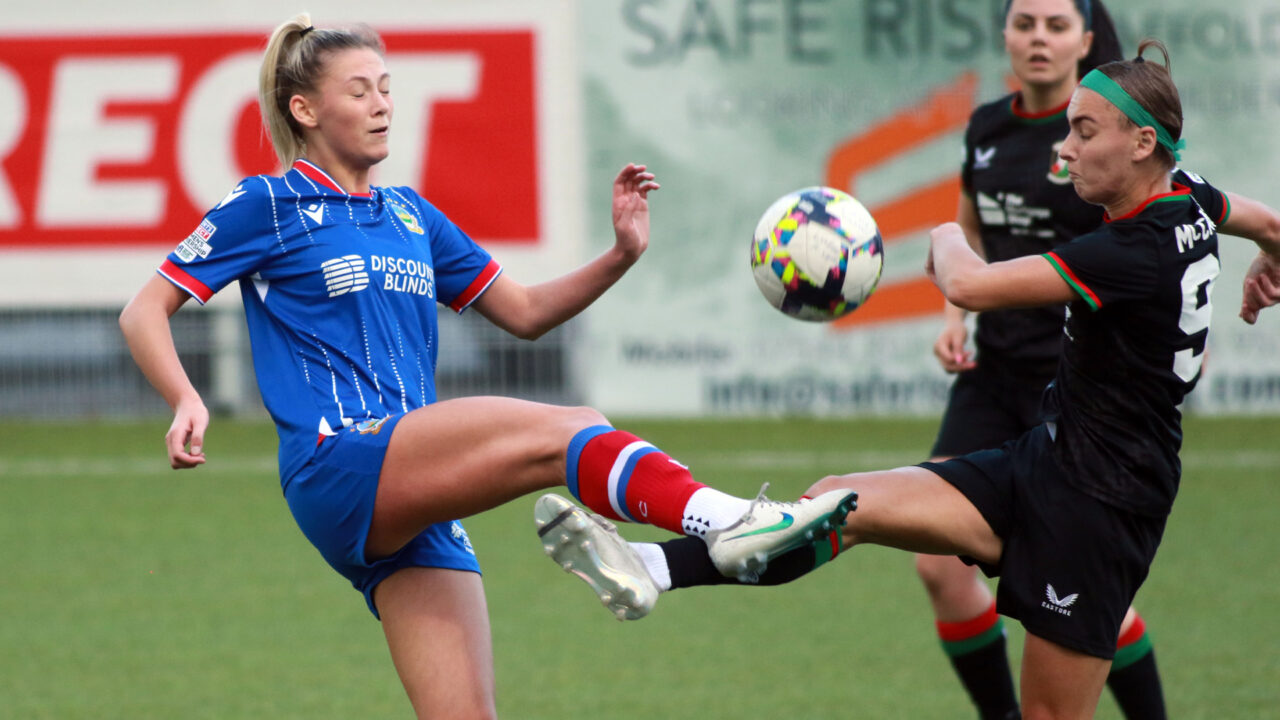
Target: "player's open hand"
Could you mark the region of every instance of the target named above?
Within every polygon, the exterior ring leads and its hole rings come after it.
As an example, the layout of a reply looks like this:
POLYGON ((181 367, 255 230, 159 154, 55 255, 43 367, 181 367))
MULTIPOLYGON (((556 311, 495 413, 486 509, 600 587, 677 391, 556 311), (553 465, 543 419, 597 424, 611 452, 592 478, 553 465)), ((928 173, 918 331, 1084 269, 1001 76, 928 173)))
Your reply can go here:
POLYGON ((203 437, 209 423, 209 413, 203 402, 197 401, 178 403, 173 422, 165 437, 166 445, 172 469, 192 468, 207 462, 203 450, 203 437))
POLYGON ((1259 312, 1264 308, 1280 303, 1280 260, 1262 252, 1252 261, 1245 275, 1240 316, 1245 322, 1252 324, 1256 322, 1259 312))
POLYGON ((647 171, 646 166, 629 163, 618 173, 613 185, 612 216, 617 246, 629 260, 636 260, 646 249, 649 241, 649 213, 647 199, 648 193, 660 188, 653 174, 647 171))
POLYGON ((976 365, 971 352, 965 347, 968 331, 963 321, 957 322, 948 321, 944 326, 933 346, 933 351, 944 371, 951 373, 956 373, 973 369, 976 365))

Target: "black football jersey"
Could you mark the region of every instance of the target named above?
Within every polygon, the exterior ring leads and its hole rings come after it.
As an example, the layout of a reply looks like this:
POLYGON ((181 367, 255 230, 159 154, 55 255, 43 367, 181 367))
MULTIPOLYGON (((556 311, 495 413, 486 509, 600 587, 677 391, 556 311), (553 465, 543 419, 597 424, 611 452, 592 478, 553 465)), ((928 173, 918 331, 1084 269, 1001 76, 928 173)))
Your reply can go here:
MULTIPOLYGON (((1057 153, 1069 131, 1065 105, 1042 114, 1030 114, 1022 110, 1018 93, 979 107, 972 115, 965 136, 965 154, 962 169, 962 184, 977 210, 983 249, 988 261, 993 262, 1044 253, 1101 225, 1103 209, 1080 200, 1057 153)), ((1060 350, 1064 310, 1060 305, 1035 308, 986 311, 978 315, 975 341, 980 363, 994 364, 1015 372, 1021 369, 1034 374, 1051 375, 1060 350)))
POLYGON ((1056 424, 1055 452, 1074 486, 1113 506, 1145 515, 1164 516, 1170 512, 1180 477, 1181 402, 1199 378, 1211 315, 1210 293, 1220 268, 1216 227, 1228 217, 1230 209, 1226 196, 1197 177, 1179 170, 1174 172, 1172 192, 1150 198, 1132 212, 1120 218, 1106 218, 1103 226, 1044 255, 1080 297, 1069 305, 1059 369, 1045 396, 1045 419, 1056 424))

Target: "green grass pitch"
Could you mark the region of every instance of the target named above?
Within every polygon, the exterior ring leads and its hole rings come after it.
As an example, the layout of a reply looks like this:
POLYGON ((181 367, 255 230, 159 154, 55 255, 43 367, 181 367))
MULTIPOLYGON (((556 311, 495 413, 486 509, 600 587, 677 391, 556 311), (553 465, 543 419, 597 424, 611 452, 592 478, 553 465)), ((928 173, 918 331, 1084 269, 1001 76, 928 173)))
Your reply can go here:
MULTIPOLYGON (((161 440, 167 424, 0 423, 0 718, 379 718, 411 716, 377 626, 355 591, 322 563, 289 518, 275 475, 274 432, 266 423, 216 419, 207 438, 208 466, 182 473, 168 470, 161 440)), ((702 588, 663 596, 650 618, 623 624, 611 619, 581 582, 563 573, 542 555, 532 526, 532 496, 466 521, 485 572, 495 649, 500 715, 509 718, 920 718, 973 716, 935 638, 924 596, 905 553, 861 546, 800 583, 780 588, 702 588)), ((1183 718, 1280 718, 1280 418, 1192 419, 1187 422, 1182 490, 1153 571, 1137 600, 1154 641, 1172 716, 1183 718)), ((822 475, 917 462, 932 438, 936 420, 838 420, 619 421, 690 465, 700 480, 748 496, 769 480, 774 497, 794 496, 822 475)), ((631 538, 664 538, 659 530, 624 527, 631 538)), ((1098 717, 1118 718, 1114 703, 1104 695, 1098 717)), ((1015 668, 1022 635, 1010 622, 1015 668)))

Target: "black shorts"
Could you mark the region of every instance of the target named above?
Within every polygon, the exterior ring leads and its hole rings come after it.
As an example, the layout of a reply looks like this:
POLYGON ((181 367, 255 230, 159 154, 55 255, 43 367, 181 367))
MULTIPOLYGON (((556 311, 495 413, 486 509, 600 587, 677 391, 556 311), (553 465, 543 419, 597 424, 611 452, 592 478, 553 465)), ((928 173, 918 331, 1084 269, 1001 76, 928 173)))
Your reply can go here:
POLYGON ((1166 519, 1139 515, 1111 506, 1073 487, 1052 454, 1052 440, 1044 424, 998 449, 981 451, 940 463, 920 464, 962 491, 1003 541, 1003 554, 995 566, 964 559, 979 566, 988 576, 1000 576, 997 592, 997 612, 1020 621, 1028 632, 1068 648, 1105 659, 1114 657, 1121 621, 1148 572, 1163 533, 1166 519))
POLYGON ((1027 375, 1007 371, 987 364, 958 374, 951 388, 946 409, 930 457, 954 457, 985 449, 996 448, 1021 435, 1039 423, 1041 399, 1045 388, 1054 378, 1051 372, 1027 375))

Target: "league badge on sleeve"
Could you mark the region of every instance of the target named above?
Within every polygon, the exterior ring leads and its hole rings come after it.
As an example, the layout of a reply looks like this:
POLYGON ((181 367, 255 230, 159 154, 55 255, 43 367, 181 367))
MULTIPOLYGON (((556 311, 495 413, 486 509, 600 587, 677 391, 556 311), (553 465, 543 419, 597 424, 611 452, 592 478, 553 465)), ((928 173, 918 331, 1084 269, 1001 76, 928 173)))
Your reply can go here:
POLYGON ((207 259, 212 249, 208 241, 216 231, 216 226, 205 218, 200 224, 189 236, 182 241, 174 251, 176 256, 185 263, 194 260, 196 256, 207 259))

